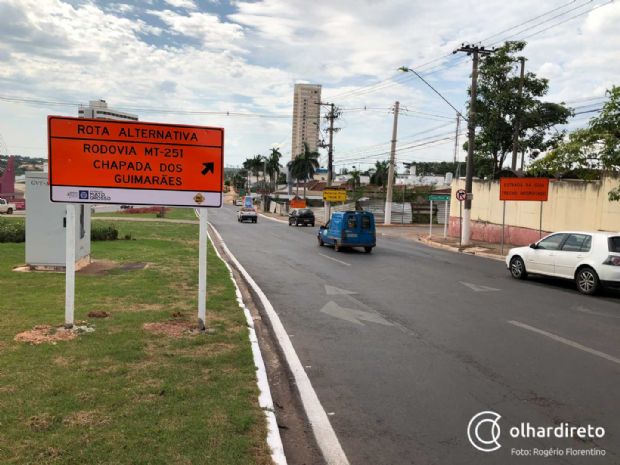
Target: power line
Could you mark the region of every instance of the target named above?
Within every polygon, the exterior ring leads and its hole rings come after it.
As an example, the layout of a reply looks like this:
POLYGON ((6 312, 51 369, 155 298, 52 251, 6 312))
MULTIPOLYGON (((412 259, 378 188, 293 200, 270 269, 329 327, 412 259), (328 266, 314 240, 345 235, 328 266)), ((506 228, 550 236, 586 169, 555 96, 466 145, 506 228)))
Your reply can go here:
MULTIPOLYGON (((399 79, 399 75, 393 75, 391 77, 375 83, 332 95, 330 98, 338 98, 342 99, 357 96, 363 95, 404 83, 411 79, 399 79)), ((570 5, 574 4, 577 0, 572 0, 568 2, 550 10, 521 22, 516 25, 493 34, 473 43, 477 43, 486 42, 490 39, 514 30, 565 8, 570 5)), ((584 6, 594 0, 589 0, 587 2, 544 21, 536 24, 520 31, 512 36, 534 28, 584 6)), ((420 71, 424 68, 431 64, 449 57, 453 54, 447 53, 416 66, 415 69, 420 71)), ((447 66, 444 62, 423 72, 424 75, 429 75, 447 66)), ((454 60, 453 65, 462 62, 466 58, 460 59, 454 60)), ((530 37, 543 31, 539 31, 527 37, 530 37)), ((544 30, 547 30, 560 24, 559 23, 544 30)), ((506 39, 501 39, 500 42, 506 39)))
MULTIPOLYGON (((251 117, 252 118, 268 118, 287 119, 292 117, 292 114, 267 114, 232 111, 218 111, 196 110, 187 110, 145 107, 140 107, 124 106, 120 105, 114 107, 120 110, 139 112, 147 112, 167 114, 183 114, 209 116, 251 117)), ((0 95, 0 100, 12 103, 21 103, 48 106, 58 106, 79 107, 85 105, 72 102, 52 101, 48 100, 18 97, 12 97, 4 95, 0 95)))

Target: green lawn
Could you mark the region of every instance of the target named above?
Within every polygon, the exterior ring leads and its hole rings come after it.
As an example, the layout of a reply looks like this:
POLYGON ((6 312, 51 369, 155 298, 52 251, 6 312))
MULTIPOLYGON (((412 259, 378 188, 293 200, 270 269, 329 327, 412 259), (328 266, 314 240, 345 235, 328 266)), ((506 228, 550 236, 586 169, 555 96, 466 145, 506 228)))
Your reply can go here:
MULTIPOLYGON (((193 208, 173 208, 165 212, 165 219, 199 220, 196 216, 193 208)), ((133 218, 131 217, 140 218, 157 218, 157 213, 127 213, 124 209, 117 212, 105 212, 97 213, 92 216, 101 217, 122 217, 133 218)))
POLYGON ((135 239, 92 243, 92 258, 111 260, 121 263, 149 262, 147 269, 129 271, 113 270, 102 276, 76 275, 76 320, 87 320, 96 330, 71 341, 34 345, 14 342, 15 334, 42 324, 59 325, 64 321, 64 274, 12 272, 13 266, 24 263, 24 244, 0 243, 0 281, 3 292, 0 302, 0 464, 203 464, 242 465, 271 463, 265 440, 266 426, 263 413, 258 406, 254 366, 244 316, 236 301, 234 286, 224 265, 210 248, 208 271, 207 326, 215 329, 214 334, 187 334, 179 338, 154 334, 142 329, 145 323, 171 321, 173 313, 180 312, 187 321, 196 322, 198 226, 166 223, 140 223, 118 222, 119 238, 129 234, 135 239), (106 319, 88 319, 88 311, 106 311, 112 315, 106 319))

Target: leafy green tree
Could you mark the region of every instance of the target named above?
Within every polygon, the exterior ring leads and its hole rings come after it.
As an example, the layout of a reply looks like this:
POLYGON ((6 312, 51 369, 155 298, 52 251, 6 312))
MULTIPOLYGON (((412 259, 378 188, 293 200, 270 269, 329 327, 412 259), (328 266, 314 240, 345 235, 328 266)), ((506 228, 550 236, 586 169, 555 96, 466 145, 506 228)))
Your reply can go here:
MULTIPOLYGON (((543 158, 533 163, 529 170, 532 174, 559 175, 565 176, 570 175, 583 179, 592 179, 598 177, 600 172, 617 175, 620 171, 620 87, 614 86, 606 92, 609 99, 603 105, 600 114, 590 120, 587 127, 571 132, 568 138, 560 143, 557 148, 551 151, 543 158)), ((615 201, 620 200, 620 186, 609 192, 609 199, 615 201)))
POLYGON ((479 176, 495 176, 502 168, 508 154, 512 154, 514 129, 520 116, 519 133, 519 150, 542 151, 547 150, 558 142, 558 137, 549 137, 554 125, 565 124, 572 113, 570 109, 562 104, 549 102, 543 102, 539 99, 548 93, 548 79, 539 78, 532 72, 525 72, 521 98, 518 92, 520 76, 515 73, 519 59, 516 55, 524 49, 526 43, 522 41, 508 41, 494 53, 482 59, 479 70, 478 89, 476 103, 476 125, 480 128, 475 138, 475 159, 483 162, 476 167, 479 176), (491 173, 485 172, 490 164, 491 173), (485 158, 492 163, 484 163, 485 158))
MULTIPOLYGON (((306 184, 307 180, 313 177, 320 164, 319 163, 318 159, 320 155, 317 151, 311 151, 307 143, 305 141, 303 144, 302 152, 290 162, 291 175, 298 181, 303 179, 304 183, 303 191, 304 199, 306 196, 306 184)), ((299 186, 297 186, 297 194, 298 192, 299 186)))
POLYGON ((448 172, 455 173, 457 164, 453 162, 447 162, 444 161, 440 162, 415 162, 417 176, 441 176, 447 174, 448 172))

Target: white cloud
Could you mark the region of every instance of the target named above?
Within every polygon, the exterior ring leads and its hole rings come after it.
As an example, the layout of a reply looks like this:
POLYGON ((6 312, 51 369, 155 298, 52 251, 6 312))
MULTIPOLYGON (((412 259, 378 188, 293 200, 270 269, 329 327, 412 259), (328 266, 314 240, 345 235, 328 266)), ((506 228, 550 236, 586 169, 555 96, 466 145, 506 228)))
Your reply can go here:
POLYGON ((202 47, 213 50, 229 50, 242 51, 238 44, 244 36, 242 27, 236 24, 221 22, 217 16, 213 14, 192 12, 186 15, 177 13, 170 10, 159 11, 149 10, 148 13, 159 18, 171 28, 170 32, 200 40, 202 47))
MULTIPOLYGON (((486 39, 485 45, 519 31, 515 29, 500 35, 488 37, 566 2, 555 0, 543 8, 539 0, 524 0, 520 2, 443 0, 433 2, 405 0, 376 1, 342 0, 309 4, 304 0, 267 0, 234 2, 236 12, 228 17, 217 16, 211 2, 167 1, 171 8, 156 9, 155 3, 128 6, 120 1, 102 8, 91 2, 70 4, 62 0, 0 0, 0 28, 3 32, 0 55, 0 94, 57 101, 83 103, 96 98, 105 98, 111 106, 283 114, 291 113, 293 84, 302 80, 323 85, 323 97, 347 108, 385 108, 385 111, 348 112, 339 123, 344 129, 335 136, 336 154, 359 151, 358 147, 387 142, 391 136, 392 115, 386 110, 397 100, 412 110, 451 116, 455 112, 412 74, 399 76, 395 82, 387 81, 400 65, 415 67, 458 108, 464 107, 471 66, 470 58, 449 53, 462 42, 486 39), (378 84, 359 92, 357 85, 378 84), (419 65, 443 56, 423 68, 419 65), (139 21, 123 17, 128 12, 139 21)), ((613 3, 528 40, 526 68, 550 79, 549 99, 568 100, 601 94, 620 77, 620 61, 616 60, 620 42, 620 4, 613 3)), ((291 119, 240 118, 138 111, 144 120, 195 124, 222 125, 226 128, 227 163, 239 163, 248 156, 267 151, 275 141, 290 145, 291 119)), ((75 107, 32 107, 0 102, 0 130, 9 147, 41 146, 32 155, 45 153, 45 115, 50 113, 76 114, 75 107)), ((436 127, 441 121, 423 119, 419 113, 400 117, 399 134, 403 137, 436 127)), ((434 146, 406 153, 407 159, 452 159, 452 144, 434 146)))
POLYGON ((166 3, 174 7, 179 8, 183 8, 189 10, 196 10, 197 6, 195 2, 191 0, 164 0, 166 3))

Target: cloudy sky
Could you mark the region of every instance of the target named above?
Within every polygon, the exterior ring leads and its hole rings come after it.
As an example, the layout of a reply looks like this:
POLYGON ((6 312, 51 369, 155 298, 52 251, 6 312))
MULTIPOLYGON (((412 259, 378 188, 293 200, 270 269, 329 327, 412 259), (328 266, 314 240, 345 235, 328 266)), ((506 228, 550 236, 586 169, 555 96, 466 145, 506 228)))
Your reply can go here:
MULTIPOLYGON (((599 108, 606 89, 620 82, 620 3, 607 0, 544 1, 464 0, 315 0, 137 0, 133 1, 73 0, 0 0, 0 134, 4 142, 0 152, 46 157, 46 114, 77 116, 77 104, 104 98, 112 108, 138 113, 140 120, 225 127, 225 165, 239 165, 249 156, 268 153, 271 146, 280 146, 286 161, 290 156, 293 84, 303 82, 323 85, 322 101, 335 103, 344 110, 335 139, 335 167, 355 165, 365 167, 388 156, 393 116, 390 110, 397 99, 400 103, 398 162, 452 160, 454 153, 455 112, 412 73, 399 73, 396 68, 405 65, 416 70, 457 107, 464 110, 471 63, 466 55, 450 53, 463 42, 480 42, 487 46, 498 45, 507 39, 527 39, 527 69, 551 80, 548 100, 567 102, 581 112, 599 108)), ((581 113, 571 126, 584 125, 593 113, 581 113)))

